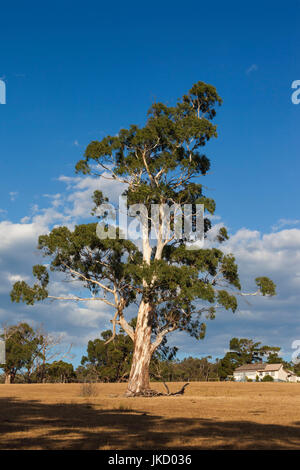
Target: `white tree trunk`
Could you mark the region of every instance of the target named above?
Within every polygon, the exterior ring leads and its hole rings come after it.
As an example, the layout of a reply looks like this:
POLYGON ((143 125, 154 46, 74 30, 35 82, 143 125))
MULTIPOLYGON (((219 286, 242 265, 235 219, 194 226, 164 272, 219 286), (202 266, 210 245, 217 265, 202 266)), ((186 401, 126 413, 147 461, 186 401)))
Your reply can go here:
POLYGON ((142 301, 140 305, 137 319, 137 323, 135 331, 134 346, 134 350, 132 364, 129 379, 126 395, 129 396, 133 396, 137 394, 141 394, 150 388, 149 367, 152 354, 151 345, 152 319, 152 312, 151 305, 142 301))
MULTIPOLYGON (((142 394, 150 388, 149 368, 152 355, 160 343, 162 338, 154 345, 151 344, 152 323, 153 315, 153 310, 151 304, 142 300, 139 308, 134 336, 134 348, 132 364, 128 384, 126 395, 131 396, 138 394, 142 394)), ((142 218, 142 226, 143 236, 142 240, 143 260, 150 266, 151 255, 152 249, 149 241, 148 222, 148 217, 144 214, 142 218)), ((160 208, 161 218, 158 231, 157 249, 155 259, 161 259, 164 244, 162 236, 163 207, 161 204, 160 208)), ((143 279, 143 284, 144 288, 148 287, 147 282, 143 279)))
POLYGON ((12 382, 12 377, 10 373, 8 372, 6 372, 5 375, 5 384, 11 384, 12 382))

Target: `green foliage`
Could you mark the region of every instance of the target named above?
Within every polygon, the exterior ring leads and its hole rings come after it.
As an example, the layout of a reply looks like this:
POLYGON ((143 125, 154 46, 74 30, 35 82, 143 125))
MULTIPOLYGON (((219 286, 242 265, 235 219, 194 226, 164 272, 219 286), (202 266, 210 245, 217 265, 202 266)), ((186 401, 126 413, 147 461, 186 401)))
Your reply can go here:
MULTIPOLYGON (((145 162, 143 153, 144 149, 157 144, 148 163, 149 173, 156 173, 163 168, 165 170, 161 181, 159 195, 164 194, 169 197, 174 194, 180 197, 187 187, 183 187, 177 193, 167 182, 167 175, 177 169, 186 170, 193 174, 206 174, 210 166, 208 158, 198 152, 210 138, 217 136, 216 127, 210 122, 216 114, 214 107, 222 102, 214 87, 199 81, 182 100, 174 107, 168 107, 160 102, 155 104, 149 109, 147 122, 144 128, 133 125, 127 130, 122 128, 118 135, 105 137, 101 142, 95 141, 89 144, 86 150, 84 159, 77 163, 76 171, 86 174, 92 172, 92 166, 95 162, 105 168, 112 166, 112 170, 116 176, 127 176, 135 172, 145 171, 145 162), (189 152, 186 146, 193 138, 193 145, 189 152)), ((134 190, 145 190, 139 193, 145 201, 145 196, 155 197, 154 185, 145 189, 148 178, 143 178, 144 186, 140 185, 134 190)))
POLYGON ((255 279, 255 281, 262 295, 264 296, 269 295, 267 296, 272 296, 276 295, 276 287, 273 281, 266 277, 259 277, 255 279))
POLYGON ((70 382, 74 381, 76 377, 72 364, 61 360, 59 361, 55 361, 50 364, 46 364, 45 372, 46 372, 47 381, 53 382, 57 382, 61 383, 70 382))
POLYGON ((272 347, 264 346, 266 347, 262 347, 261 350, 267 363, 271 364, 280 363, 284 364, 285 368, 287 365, 289 368, 289 364, 285 361, 284 362, 283 358, 278 355, 278 351, 279 352, 281 348, 279 347, 272 347))
POLYGON ((240 339, 236 338, 232 338, 230 342, 230 349, 239 357, 243 364, 248 363, 259 362, 266 358, 269 363, 269 357, 274 357, 280 351, 281 347, 269 346, 265 345, 261 346, 261 342, 254 342, 253 340, 244 338, 240 339))
POLYGON ((236 366, 237 362, 235 357, 233 357, 232 353, 226 353, 224 357, 219 361, 218 368, 218 373, 219 375, 221 380, 225 380, 228 376, 232 376, 234 370, 236 366))
POLYGON ((223 306, 226 310, 231 309, 234 313, 237 308, 237 300, 235 296, 234 295, 230 295, 227 291, 223 290, 220 290, 218 293, 218 303, 223 306))
POLYGON ((154 380, 162 380, 166 382, 177 381, 185 382, 192 381, 198 381, 219 380, 218 369, 218 363, 211 360, 211 355, 206 357, 200 358, 190 357, 179 360, 174 357, 170 360, 152 360, 150 370, 150 372, 154 380))
POLYGON ((300 363, 296 364, 290 364, 288 365, 291 370, 293 370, 298 377, 300 376, 300 363))
POLYGON ((6 363, 1 366, 6 375, 10 376, 11 381, 13 382, 17 372, 22 369, 26 369, 30 370, 36 357, 41 354, 40 351, 40 345, 42 341, 42 337, 37 333, 26 323, 21 323, 19 324, 5 328, 5 333, 1 335, 1 339, 5 339, 6 343, 6 363))
POLYGON ((87 355, 82 357, 81 364, 89 368, 91 375, 102 381, 109 382, 119 382, 128 378, 131 364, 133 349, 133 344, 130 338, 122 333, 116 335, 113 341, 106 343, 112 336, 112 330, 108 330, 101 333, 101 339, 97 339, 88 342, 87 355))
POLYGON ((229 239, 229 237, 227 231, 225 227, 221 227, 219 230, 217 237, 218 242, 222 243, 223 242, 229 239))
POLYGON ((273 382, 274 380, 274 378, 273 377, 269 375, 265 375, 262 379, 261 381, 264 382, 273 382))
MULTIPOLYGON (((37 301, 45 300, 48 296, 48 291, 43 287, 36 283, 32 288, 24 281, 17 281, 13 286, 10 296, 12 301, 18 303, 21 301, 26 303, 28 305, 33 305, 37 301)), ((33 267, 36 268, 37 266, 33 267)))

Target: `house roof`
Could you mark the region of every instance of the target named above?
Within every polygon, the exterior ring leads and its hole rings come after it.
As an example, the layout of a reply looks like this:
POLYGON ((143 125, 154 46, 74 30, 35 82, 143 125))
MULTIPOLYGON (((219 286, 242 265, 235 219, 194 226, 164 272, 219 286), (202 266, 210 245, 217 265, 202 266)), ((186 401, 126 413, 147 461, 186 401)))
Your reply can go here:
POLYGON ((275 371, 279 370, 282 366, 282 364, 280 363, 276 364, 266 364, 266 366, 264 370, 267 371, 275 371))
POLYGON ((238 372, 255 371, 259 372, 262 371, 275 371, 279 370, 282 366, 282 364, 281 363, 275 364, 257 363, 253 363, 255 364, 245 364, 241 366, 236 368, 234 372, 238 372))
POLYGON ((289 375, 293 375, 296 376, 296 374, 292 371, 287 369, 286 371, 289 375))
POLYGON ((235 371, 253 371, 264 370, 265 364, 261 363, 256 363, 254 364, 245 364, 241 366, 236 368, 235 371))

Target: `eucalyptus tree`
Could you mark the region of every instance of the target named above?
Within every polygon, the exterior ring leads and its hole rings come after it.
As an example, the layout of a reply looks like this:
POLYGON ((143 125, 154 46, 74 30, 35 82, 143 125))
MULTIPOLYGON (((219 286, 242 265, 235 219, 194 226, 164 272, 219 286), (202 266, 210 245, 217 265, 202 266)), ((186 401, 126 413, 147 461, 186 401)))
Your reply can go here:
MULTIPOLYGON (((205 334, 205 318, 214 319, 217 307, 236 311, 238 304, 238 295, 242 295, 237 266, 233 254, 224 254, 217 244, 229 239, 225 227, 219 230, 214 245, 200 246, 183 232, 181 237, 175 236, 178 218, 174 216, 173 206, 192 205, 191 222, 194 228, 198 205, 202 205, 205 211, 204 228, 205 234, 211 227, 209 216, 215 212, 215 201, 205 195, 205 187, 202 180, 210 168, 210 159, 202 152, 209 140, 217 137, 217 129, 213 122, 217 106, 221 104, 221 100, 214 86, 199 82, 173 106, 157 103, 153 104, 148 113, 144 126, 132 125, 113 136, 108 136, 99 141, 93 141, 88 145, 83 159, 76 164, 76 171, 84 175, 92 175, 96 178, 110 180, 112 186, 123 184, 128 208, 141 203, 145 209, 140 219, 142 237, 140 245, 124 238, 122 231, 114 228, 105 217, 109 211, 99 213, 103 216, 101 223, 76 226, 73 232, 65 227, 54 228, 50 234, 39 236, 39 248, 50 261, 51 269, 63 272, 71 278, 80 280, 90 292, 90 297, 74 295, 66 298, 70 300, 104 302, 112 308, 113 339, 116 333, 116 325, 120 325, 133 341, 133 356, 127 391, 128 396, 149 393, 149 367, 151 358, 168 333, 175 331, 186 331, 195 338, 203 338, 205 334), (134 329, 125 318, 130 304, 138 304, 136 313, 137 319, 134 329), (165 229, 167 208, 171 211, 170 221, 171 235, 165 229), (153 228, 153 216, 150 210, 154 205, 157 209, 154 227, 156 239, 151 236, 153 228), (97 231, 102 222, 107 234, 107 239, 97 231)), ((11 296, 13 301, 24 301, 31 305, 36 301, 54 298, 48 291, 49 275, 45 266, 39 265, 32 269, 37 281, 32 287, 21 280, 14 284, 11 296)), ((264 276, 256 278, 257 291, 250 295, 275 295, 275 286, 271 280, 264 276)), ((95 212, 109 202, 99 190, 94 193, 95 212)))
POLYGON ((40 355, 40 346, 44 338, 27 323, 18 323, 20 324, 4 327, 4 332, 0 337, 1 339, 5 341, 6 353, 6 360, 5 364, 0 364, 0 368, 4 369, 5 377, 5 383, 9 384, 14 382, 17 373, 22 370, 27 370, 27 380, 30 381, 30 376, 35 359, 40 355))

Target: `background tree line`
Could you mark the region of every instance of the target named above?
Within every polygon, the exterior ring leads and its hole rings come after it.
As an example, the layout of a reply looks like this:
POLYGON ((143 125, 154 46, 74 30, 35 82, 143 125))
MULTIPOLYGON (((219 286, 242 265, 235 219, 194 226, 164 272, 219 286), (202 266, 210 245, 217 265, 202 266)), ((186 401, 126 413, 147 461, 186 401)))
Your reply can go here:
MULTIPOLYGON (((129 376, 133 352, 133 344, 129 337, 121 329, 112 342, 106 343, 112 335, 112 331, 108 330, 102 332, 100 337, 88 342, 86 355, 82 357, 80 365, 75 369, 72 362, 71 346, 66 349, 62 348, 62 338, 48 334, 41 328, 35 329, 26 323, 20 323, 12 326, 5 326, 0 339, 6 340, 6 364, 0 365, 3 372, 0 378, 1 383, 48 383, 93 382, 126 382, 129 376)), ((241 365, 258 362, 280 363, 300 376, 300 364, 296 365, 287 362, 280 357, 280 347, 269 346, 244 338, 231 338, 228 350, 222 359, 214 359, 210 356, 200 358, 194 357, 176 358, 177 348, 168 347, 166 339, 152 358, 150 366, 150 376, 152 381, 205 381, 230 379, 235 368, 241 365)), ((130 323, 134 327, 135 319, 130 323)))

